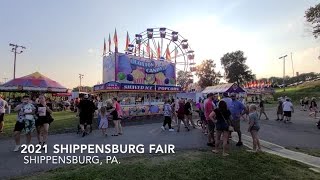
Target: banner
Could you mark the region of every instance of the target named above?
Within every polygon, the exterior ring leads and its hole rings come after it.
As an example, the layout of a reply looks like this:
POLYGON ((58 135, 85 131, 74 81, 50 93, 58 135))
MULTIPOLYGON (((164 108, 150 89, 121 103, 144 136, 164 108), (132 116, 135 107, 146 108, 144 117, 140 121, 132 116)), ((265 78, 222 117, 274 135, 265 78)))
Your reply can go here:
POLYGON ((151 59, 124 54, 119 53, 116 61, 117 65, 115 81, 122 83, 136 84, 155 85, 174 86, 176 83, 175 64, 167 61, 151 59))
POLYGON ((167 86, 153 85, 135 84, 124 83, 112 82, 108 82, 108 83, 97 85, 94 86, 94 91, 113 90, 133 91, 140 91, 147 92, 154 91, 173 92, 179 92, 181 91, 181 87, 179 86, 167 86))

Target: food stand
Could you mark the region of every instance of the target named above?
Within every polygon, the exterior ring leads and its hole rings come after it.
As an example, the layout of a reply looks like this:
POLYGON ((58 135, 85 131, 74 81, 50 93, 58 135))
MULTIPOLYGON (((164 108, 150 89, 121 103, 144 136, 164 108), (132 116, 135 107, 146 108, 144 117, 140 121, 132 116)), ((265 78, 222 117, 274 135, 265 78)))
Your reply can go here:
POLYGON ((158 60, 134 56, 129 54, 119 53, 114 53, 103 57, 103 84, 94 85, 94 93, 98 94, 103 101, 116 97, 123 108, 124 116, 141 116, 153 114, 161 114, 163 109, 164 101, 169 98, 171 99, 176 97, 176 93, 181 91, 181 87, 175 85, 176 81, 175 64, 169 61, 163 60, 158 60))

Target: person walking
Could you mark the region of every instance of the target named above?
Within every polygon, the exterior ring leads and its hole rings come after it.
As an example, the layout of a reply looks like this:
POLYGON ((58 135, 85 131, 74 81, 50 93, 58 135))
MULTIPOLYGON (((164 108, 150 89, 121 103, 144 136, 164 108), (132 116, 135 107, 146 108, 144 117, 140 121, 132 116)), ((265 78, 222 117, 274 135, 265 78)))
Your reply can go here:
POLYGON ((237 146, 241 146, 243 145, 242 140, 242 136, 240 128, 240 121, 241 113, 245 110, 245 106, 239 101, 236 99, 236 95, 237 94, 233 93, 231 95, 232 102, 231 100, 230 106, 228 106, 229 109, 232 115, 232 121, 231 119, 232 125, 233 127, 235 132, 237 132, 239 141, 238 142, 236 145, 237 146))
POLYGON ((178 125, 177 130, 177 132, 181 132, 180 131, 181 122, 183 122, 184 125, 188 132, 190 130, 189 127, 189 123, 185 121, 185 111, 184 104, 184 100, 181 99, 179 102, 179 108, 177 112, 178 122, 177 127, 178 125))
POLYGON ((14 133, 15 147, 13 151, 17 152, 20 148, 20 136, 22 131, 24 131, 26 136, 26 143, 28 146, 31 142, 31 134, 35 129, 35 116, 34 118, 36 108, 34 106, 31 102, 29 96, 25 95, 22 99, 22 103, 15 107, 14 111, 18 112, 17 116, 17 120, 14 129, 14 133))
POLYGON ((204 111, 205 117, 205 121, 207 125, 208 135, 208 140, 207 145, 213 147, 215 144, 215 140, 214 135, 215 125, 214 121, 210 118, 210 115, 213 111, 215 109, 213 101, 214 97, 213 93, 209 93, 207 96, 207 100, 204 106, 205 112, 204 111))
POLYGON ((310 109, 309 107, 310 111, 309 115, 310 117, 314 116, 315 120, 317 118, 318 108, 317 107, 316 98, 314 97, 312 97, 310 104, 310 109))
POLYGON ((86 94, 85 93, 83 101, 81 99, 78 105, 78 111, 80 119, 80 126, 82 133, 82 137, 89 134, 88 131, 89 133, 88 129, 90 130, 92 125, 93 115, 95 111, 97 108, 91 100, 89 100, 89 98, 88 94, 86 94))
POLYGON ((231 124, 231 120, 230 122, 231 116, 231 112, 228 110, 227 105, 225 101, 220 101, 219 104, 218 108, 211 112, 211 113, 209 116, 211 122, 216 123, 216 129, 217 131, 215 139, 215 148, 211 151, 218 154, 218 150, 220 143, 221 136, 222 134, 223 144, 223 156, 228 156, 229 154, 227 153, 228 147, 229 131, 229 127, 231 124))
POLYGON ((123 128, 122 130, 121 120, 123 116, 123 112, 121 106, 117 100, 117 98, 113 98, 112 100, 113 104, 113 108, 115 109, 111 114, 113 118, 113 120, 115 127, 115 134, 111 136, 116 136, 124 134, 123 133, 123 128))
POLYGON ((168 124, 169 131, 173 132, 174 130, 171 126, 172 118, 171 120, 172 114, 172 108, 170 104, 170 100, 168 99, 164 105, 164 111, 163 109, 164 114, 164 118, 163 125, 161 128, 164 132, 165 130, 165 126, 168 124))
POLYGON ((0 133, 3 133, 4 125, 4 118, 5 112, 8 107, 8 105, 7 100, 6 102, 3 98, 3 95, 0 94, 0 133))
POLYGON ((193 110, 192 105, 192 100, 190 99, 188 99, 184 106, 185 110, 185 114, 187 119, 186 121, 188 121, 186 122, 193 126, 193 128, 196 128, 196 126, 192 118, 192 114, 193 110))
POLYGON ((284 123, 292 123, 291 120, 292 113, 294 112, 293 104, 291 103, 289 98, 286 98, 286 100, 283 104, 284 118, 284 123))
POLYGON ((36 105, 36 114, 37 118, 35 122, 37 133, 37 137, 40 145, 44 146, 47 142, 49 128, 50 124, 53 120, 52 116, 51 115, 53 112, 47 105, 45 96, 44 95, 40 95, 39 98, 39 104, 36 105))
POLYGON ((283 121, 283 103, 281 99, 278 99, 277 115, 277 117, 276 121, 283 121))
POLYGON ((266 120, 270 120, 269 119, 266 113, 265 112, 264 100, 261 98, 259 104, 260 111, 259 120, 261 117, 263 113, 266 118, 266 120))
MULTIPOLYGON (((102 106, 99 110, 99 114, 100 120, 99 125, 99 129, 101 129, 103 136, 107 136, 108 120, 108 115, 109 115, 107 111, 107 108, 104 106, 102 106)), ((112 108, 112 104, 110 104, 111 106, 112 108)))
POLYGON ((250 114, 249 115, 249 122, 248 133, 249 131, 252 137, 253 143, 253 151, 256 152, 261 152, 261 148, 259 139, 258 134, 259 129, 260 131, 260 124, 259 122, 260 118, 258 118, 257 108, 256 105, 252 104, 249 107, 250 114))

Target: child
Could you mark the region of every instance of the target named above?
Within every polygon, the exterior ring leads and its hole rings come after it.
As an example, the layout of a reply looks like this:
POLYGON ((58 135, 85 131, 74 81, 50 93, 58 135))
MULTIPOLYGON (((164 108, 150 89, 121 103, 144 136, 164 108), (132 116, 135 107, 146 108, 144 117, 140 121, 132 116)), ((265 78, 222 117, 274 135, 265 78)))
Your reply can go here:
POLYGON ((108 136, 107 135, 106 131, 108 127, 108 121, 107 114, 108 116, 107 110, 108 109, 104 106, 100 108, 99 113, 100 118, 99 129, 101 129, 104 136, 108 136))
POLYGON ((260 152, 261 150, 261 148, 258 136, 258 132, 260 128, 259 121, 259 119, 257 111, 256 112, 257 108, 256 105, 252 104, 249 107, 249 113, 250 111, 249 118, 249 125, 248 132, 250 132, 253 140, 253 151, 256 152, 260 152))
POLYGON ((160 128, 163 130, 165 130, 166 123, 167 125, 168 123, 169 131, 172 132, 175 130, 171 127, 172 118, 171 120, 172 112, 172 108, 170 104, 170 100, 167 100, 165 104, 164 105, 164 119, 163 126, 160 128))

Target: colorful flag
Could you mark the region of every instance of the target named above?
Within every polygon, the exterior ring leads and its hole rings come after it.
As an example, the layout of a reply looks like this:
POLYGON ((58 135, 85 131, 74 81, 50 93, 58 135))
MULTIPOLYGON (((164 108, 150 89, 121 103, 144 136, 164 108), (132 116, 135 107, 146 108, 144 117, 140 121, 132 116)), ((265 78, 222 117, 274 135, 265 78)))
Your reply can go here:
POLYGON ((103 57, 106 53, 106 42, 104 37, 104 44, 103 53, 103 57))
POLYGON ((116 30, 115 28, 114 36, 113 41, 114 39, 115 49, 115 53, 119 52, 118 51, 118 39, 116 30))
POLYGON ((178 51, 176 46, 175 48, 175 52, 174 50, 175 54, 174 52, 174 57, 176 60, 178 53, 178 51))
POLYGON ((166 60, 171 61, 171 57, 169 47, 167 44, 166 53, 166 60))
POLYGON ((109 40, 108 38, 109 47, 108 51, 111 52, 111 41, 110 32, 109 34, 109 40))
POLYGON ((146 49, 147 53, 147 55, 150 59, 151 54, 150 51, 150 47, 149 40, 148 40, 146 49))
POLYGON ((149 59, 153 59, 154 57, 153 52, 151 52, 151 58, 149 59))
POLYGON ((140 58, 141 47, 141 44, 139 42, 138 47, 138 52, 140 58))
POLYGON ((157 59, 160 59, 161 56, 161 52, 159 43, 158 41, 157 54, 157 59))
POLYGON ((125 51, 128 51, 130 40, 129 35, 127 30, 126 44, 125 51))
POLYGON ((145 56, 145 51, 143 46, 142 58, 143 57, 145 56))

